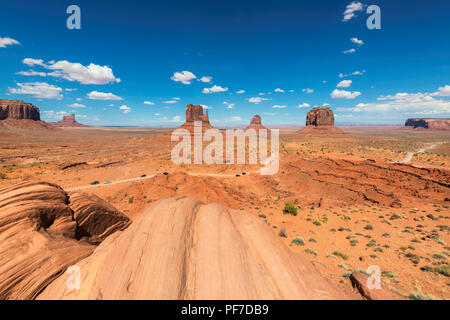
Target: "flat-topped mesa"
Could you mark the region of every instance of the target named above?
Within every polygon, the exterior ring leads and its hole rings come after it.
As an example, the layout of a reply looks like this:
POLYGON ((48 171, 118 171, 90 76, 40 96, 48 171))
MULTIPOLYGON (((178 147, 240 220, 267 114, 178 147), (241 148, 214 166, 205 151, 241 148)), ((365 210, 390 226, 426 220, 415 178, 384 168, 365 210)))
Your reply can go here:
POLYGON ((418 129, 444 130, 450 130, 450 119, 448 118, 409 118, 405 123, 405 127, 409 128, 418 129))
POLYGON ((24 101, 20 100, 16 100, 0 99, 0 120, 11 119, 24 119, 33 120, 37 121, 40 120, 40 113, 39 109, 35 106, 29 103, 25 103, 24 101))
POLYGON ((306 127, 298 131, 298 134, 303 135, 341 135, 346 134, 344 131, 334 126, 334 116, 333 112, 330 108, 326 107, 315 107, 307 113, 306 123, 306 127))
POLYGON ((271 131, 264 126, 262 124, 261 116, 259 115, 254 115, 252 119, 249 126, 248 125, 246 129, 254 129, 257 133, 262 129, 266 129, 268 133, 269 132, 271 131))
POLYGON ((56 122, 50 124, 56 127, 85 127, 86 125, 81 124, 75 120, 75 114, 70 114, 72 115, 64 116, 63 115, 63 120, 56 122))
POLYGON ((209 120, 208 109, 206 109, 206 114, 203 113, 203 106, 199 105, 188 104, 186 108, 186 121, 180 128, 186 129, 190 131, 191 132, 193 132, 194 128, 194 122, 199 121, 201 121, 202 127, 202 131, 204 131, 208 129, 213 128, 209 120))

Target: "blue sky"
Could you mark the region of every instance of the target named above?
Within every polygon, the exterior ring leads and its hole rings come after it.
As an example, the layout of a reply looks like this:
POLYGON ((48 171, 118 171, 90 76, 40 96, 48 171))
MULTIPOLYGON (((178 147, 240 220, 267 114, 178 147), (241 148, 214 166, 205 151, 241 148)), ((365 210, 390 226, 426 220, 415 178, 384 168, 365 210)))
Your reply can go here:
POLYGON ((408 1, 395 0, 362 2, 356 1, 205 1, 201 0, 181 1, 10 1, 0 0, 0 98, 25 100, 39 106, 43 120, 58 121, 63 114, 76 113, 80 122, 95 125, 115 125, 176 126, 183 123, 186 103, 208 105, 211 122, 216 126, 246 125, 254 114, 261 114, 264 124, 304 124, 307 111, 316 106, 329 105, 335 113, 337 123, 402 123, 409 117, 450 117, 450 25, 448 0, 408 1), (67 6, 77 4, 81 10, 81 30, 69 30, 66 26, 67 6), (381 30, 369 30, 366 25, 368 5, 378 5, 381 10, 381 30))

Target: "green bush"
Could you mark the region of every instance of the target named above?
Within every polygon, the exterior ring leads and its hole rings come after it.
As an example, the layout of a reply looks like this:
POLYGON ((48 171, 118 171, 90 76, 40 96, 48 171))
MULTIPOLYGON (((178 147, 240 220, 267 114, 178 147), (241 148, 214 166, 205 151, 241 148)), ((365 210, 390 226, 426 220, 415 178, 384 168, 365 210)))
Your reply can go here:
POLYGON ((296 207, 290 202, 285 202, 285 207, 283 211, 283 212, 285 215, 288 214, 295 216, 297 216, 298 212, 296 207))
POLYGON ((291 242, 294 244, 304 246, 305 244, 304 240, 303 238, 298 236, 299 237, 294 238, 291 242))

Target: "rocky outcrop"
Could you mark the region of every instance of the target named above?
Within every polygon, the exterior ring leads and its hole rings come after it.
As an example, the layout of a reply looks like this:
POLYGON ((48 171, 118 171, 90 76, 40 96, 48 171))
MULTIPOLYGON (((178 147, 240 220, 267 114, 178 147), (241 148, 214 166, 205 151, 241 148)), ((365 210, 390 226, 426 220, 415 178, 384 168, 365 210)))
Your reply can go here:
POLYGON ((404 298, 395 293, 390 290, 385 288, 381 282, 379 288, 374 287, 369 289, 369 283, 375 282, 371 279, 369 279, 369 276, 363 273, 359 272, 353 272, 350 277, 350 280, 354 288, 356 288, 362 296, 369 300, 404 300, 404 298))
POLYGON ((24 101, 20 100, 14 100, 0 99, 0 120, 11 119, 23 119, 36 120, 40 120, 40 113, 39 109, 35 106, 29 103, 25 103, 24 101))
MULTIPOLYGON (((62 189, 56 185, 44 182, 25 182, 8 187, 0 189, 0 299, 33 299, 51 282, 66 270, 69 266, 74 264, 91 254, 97 246, 78 240, 79 227, 69 204, 70 200, 68 194, 62 189)), ((100 206, 87 206, 93 209, 81 211, 78 215, 78 221, 95 235, 104 235, 109 228, 114 228, 118 224, 113 218, 103 223, 104 227, 97 230, 90 227, 94 222, 104 217, 103 211, 111 210, 109 205, 105 210, 100 206), (85 216, 89 214, 90 218, 85 216)), ((84 207, 80 202, 87 201, 76 197, 73 208, 84 207)), ((113 229, 107 232, 112 233, 113 229)))
POLYGON ((56 122, 50 124, 56 127, 85 127, 86 125, 81 124, 75 120, 75 114, 70 114, 72 115, 64 116, 63 115, 63 120, 56 122))
POLYGON ((355 298, 352 294, 326 280, 311 263, 301 256, 294 253, 280 240, 267 224, 263 222, 255 215, 245 213, 238 210, 230 210, 217 204, 205 204, 197 200, 182 197, 159 200, 124 231, 115 233, 102 242, 91 256, 77 263, 81 270, 81 291, 69 291, 66 287, 66 275, 61 276, 44 290, 38 299, 344 299, 355 298))
POLYGON ((299 135, 340 135, 346 134, 344 131, 334 126, 334 116, 333 112, 330 108, 326 107, 317 107, 310 110, 307 114, 306 123, 306 127, 298 131, 299 135))
POLYGON ((410 118, 412 119, 408 119, 405 123, 405 127, 409 128, 418 129, 444 130, 450 130, 450 119, 446 118, 410 118))
POLYGON ((208 109, 206 110, 206 114, 203 113, 203 106, 199 105, 196 105, 188 104, 186 108, 186 122, 179 128, 186 129, 191 132, 195 131, 194 130, 194 122, 201 122, 202 127, 202 131, 209 129, 213 128, 212 127, 209 120, 208 109))
POLYGON ((268 131, 266 132, 270 132, 271 131, 264 126, 262 124, 261 116, 257 115, 254 115, 252 119, 249 126, 248 125, 246 129, 254 129, 258 134, 259 130, 260 130, 264 129, 268 131))

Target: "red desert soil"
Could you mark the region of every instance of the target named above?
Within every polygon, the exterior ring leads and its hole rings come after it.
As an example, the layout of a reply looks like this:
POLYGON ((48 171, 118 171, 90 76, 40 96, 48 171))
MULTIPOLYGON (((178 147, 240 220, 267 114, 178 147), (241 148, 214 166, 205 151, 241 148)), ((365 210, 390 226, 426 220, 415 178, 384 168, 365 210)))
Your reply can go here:
POLYGON ((261 176, 257 174, 234 175, 258 171, 258 166, 231 165, 174 165, 170 158, 172 144, 167 130, 143 128, 85 128, 36 131, 32 134, 25 130, 20 131, 20 135, 0 135, 0 186, 9 186, 17 182, 41 180, 55 183, 66 189, 88 185, 98 179, 100 186, 78 191, 97 195, 135 221, 156 201, 167 198, 185 196, 200 200, 207 204, 218 203, 228 208, 248 212, 269 226, 273 235, 289 246, 290 251, 298 253, 312 262, 322 275, 336 284, 351 289, 350 273, 357 271, 364 271, 373 264, 381 268, 383 286, 407 297, 449 299, 450 293, 448 282, 449 237, 450 173, 450 134, 442 132, 421 132, 384 128, 380 129, 344 128, 348 135, 331 137, 296 136, 296 130, 284 129, 280 137, 280 170, 275 176, 261 176), (286 202, 291 202, 298 210, 297 216, 282 213, 286 202), (139 177, 144 174, 148 175, 146 179, 117 184, 102 184, 106 181, 116 181, 139 177), (230 176, 191 176, 204 173, 230 174, 230 176), (413 154, 410 164, 398 164, 407 157, 409 152, 413 154), (420 154, 415 152, 436 143, 441 144, 420 154))

